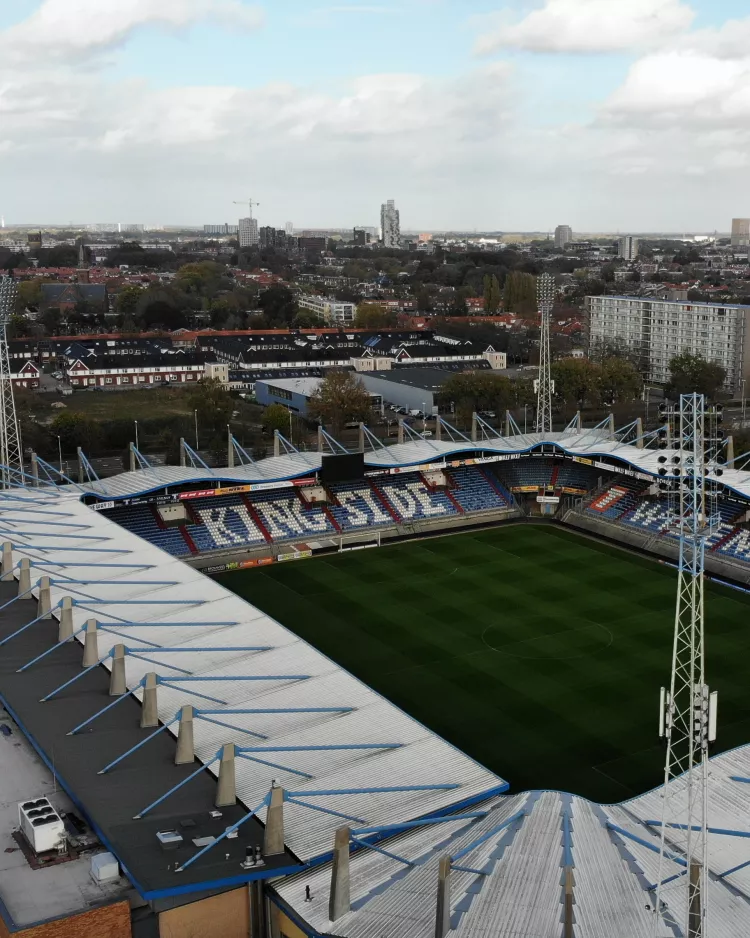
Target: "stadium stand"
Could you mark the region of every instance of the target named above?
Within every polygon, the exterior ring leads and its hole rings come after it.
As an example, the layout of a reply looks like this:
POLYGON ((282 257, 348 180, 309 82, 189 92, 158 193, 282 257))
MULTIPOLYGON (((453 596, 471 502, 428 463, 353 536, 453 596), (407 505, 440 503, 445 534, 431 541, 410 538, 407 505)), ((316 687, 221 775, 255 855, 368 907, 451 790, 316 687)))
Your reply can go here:
POLYGON ((329 504, 311 504, 303 500, 297 487, 254 494, 235 493, 192 499, 187 504, 189 522, 185 524, 167 526, 151 505, 117 507, 106 512, 118 523, 176 556, 244 546, 250 547, 313 536, 324 537, 381 526, 513 507, 513 497, 494 477, 475 467, 454 469, 447 478, 452 488, 433 488, 420 473, 407 473, 379 482, 371 480, 337 484, 329 488, 329 504))
POLYGON ((484 511, 495 508, 499 509, 512 506, 513 502, 512 497, 497 479, 492 481, 479 470, 472 467, 462 467, 450 470, 450 477, 455 486, 450 490, 455 500, 465 512, 484 511))
POLYGON ((156 546, 175 556, 183 556, 191 553, 186 541, 178 527, 160 527, 150 505, 117 507, 107 513, 115 522, 156 546))
POLYGON ((513 462, 506 462, 497 470, 498 474, 508 488, 513 492, 531 491, 538 488, 558 489, 571 493, 585 494, 597 486, 601 473, 598 469, 579 463, 567 462, 561 463, 557 460, 542 458, 528 458, 513 462))

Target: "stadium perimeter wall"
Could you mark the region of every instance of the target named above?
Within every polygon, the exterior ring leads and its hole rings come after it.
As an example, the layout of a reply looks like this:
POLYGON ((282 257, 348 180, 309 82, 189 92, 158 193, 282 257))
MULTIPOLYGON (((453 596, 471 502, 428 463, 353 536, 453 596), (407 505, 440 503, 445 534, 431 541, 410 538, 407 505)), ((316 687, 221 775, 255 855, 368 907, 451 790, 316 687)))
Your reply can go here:
MULTIPOLYGON (((642 533, 638 530, 615 524, 575 510, 569 510, 561 520, 565 526, 585 532, 620 546, 630 547, 644 554, 676 564, 679 559, 679 546, 677 541, 666 536, 642 533)), ((705 556, 705 566, 708 573, 744 586, 750 586, 750 565, 740 564, 718 556, 707 549, 705 556)))

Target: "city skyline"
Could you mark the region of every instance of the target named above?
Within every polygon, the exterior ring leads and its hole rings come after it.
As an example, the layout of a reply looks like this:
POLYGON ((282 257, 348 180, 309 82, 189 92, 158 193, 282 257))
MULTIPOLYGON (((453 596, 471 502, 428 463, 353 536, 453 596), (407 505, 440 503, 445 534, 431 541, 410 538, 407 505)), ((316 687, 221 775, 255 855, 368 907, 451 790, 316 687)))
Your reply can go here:
POLYGON ((274 5, 236 0, 172 0, 159 4, 120 0, 22 0, 0 11, 0 77, 4 114, 0 137, 0 210, 9 226, 40 219, 138 218, 145 226, 237 222, 232 203, 248 190, 259 197, 258 224, 284 228, 286 218, 298 219, 297 228, 377 225, 380 204, 394 198, 407 231, 552 231, 562 218, 579 232, 728 232, 732 218, 750 216, 741 199, 748 162, 750 59, 746 51, 750 20, 740 0, 634 0, 618 7, 605 0, 541 0, 523 7, 494 0, 393 0, 376 5, 358 0, 316 9, 299 0, 274 5))

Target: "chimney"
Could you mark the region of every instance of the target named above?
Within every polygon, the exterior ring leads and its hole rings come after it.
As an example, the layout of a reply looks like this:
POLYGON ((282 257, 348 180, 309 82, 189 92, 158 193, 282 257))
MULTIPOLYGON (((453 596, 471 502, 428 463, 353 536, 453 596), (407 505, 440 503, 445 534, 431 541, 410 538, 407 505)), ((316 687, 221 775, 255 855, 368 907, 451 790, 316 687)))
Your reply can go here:
POLYGON ((275 785, 271 788, 269 805, 267 815, 263 851, 264 856, 271 856, 284 854, 284 789, 275 785))
POLYGON ((125 646, 122 644, 116 644, 113 651, 109 696, 121 696, 127 692, 126 678, 125 673, 125 646))
POLYGON ((97 621, 93 618, 87 620, 85 626, 85 638, 82 665, 83 668, 91 667, 98 663, 99 659, 97 621))
POLYGON ((73 613, 73 599, 68 596, 64 596, 61 602, 61 610, 58 628, 58 642, 68 641, 72 639, 74 634, 73 613))
POLYGON ((180 716, 175 761, 175 765, 190 764, 194 761, 194 743, 193 722, 194 710, 192 705, 183 705, 180 712, 180 716))
POLYGON ((219 772, 215 802, 216 808, 236 805, 235 746, 232 742, 223 746, 221 751, 219 772))
POLYGON ((329 920, 335 921, 350 911, 350 845, 351 833, 349 827, 343 826, 336 831, 334 841, 332 875, 329 902, 329 920))

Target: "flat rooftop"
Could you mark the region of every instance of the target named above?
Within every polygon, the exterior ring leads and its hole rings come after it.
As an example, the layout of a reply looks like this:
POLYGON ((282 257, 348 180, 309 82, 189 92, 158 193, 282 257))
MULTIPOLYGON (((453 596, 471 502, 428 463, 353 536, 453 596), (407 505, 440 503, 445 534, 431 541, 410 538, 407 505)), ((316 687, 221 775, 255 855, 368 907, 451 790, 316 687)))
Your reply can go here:
MULTIPOLYGON (((18 674, 17 669, 57 644, 58 621, 43 620, 4 645, 0 657, 0 700, 50 768, 54 764, 57 781, 117 860, 142 897, 156 899, 170 895, 222 888, 254 878, 241 868, 246 846, 262 846, 264 826, 254 817, 241 826, 238 837, 224 842, 176 877, 174 865, 189 860, 197 851, 192 839, 218 835, 250 811, 242 803, 221 810, 221 818, 212 819, 217 780, 206 768, 146 817, 135 821, 137 814, 199 768, 201 764, 174 765, 176 741, 170 733, 161 733, 108 774, 100 775, 98 771, 144 739, 147 731, 140 729, 141 704, 130 694, 81 733, 71 736, 67 733, 114 700, 109 695, 109 672, 101 665, 52 700, 41 703, 40 698, 81 673, 81 646, 76 640, 59 648, 28 671, 18 674), (158 830, 179 829, 185 840, 177 850, 164 851, 156 837, 158 830)), ((0 611, 0 641, 36 618, 36 601, 21 599, 0 611)), ((269 859, 253 876, 258 879, 274 870, 299 868, 298 860, 288 853, 269 859)), ((6 791, 5 763, 0 778, 0 799, 12 807, 30 792, 16 798, 22 779, 16 777, 12 791, 6 791)), ((0 607, 17 595, 17 583, 0 583, 0 607)), ((9 740, 1 739, 3 753, 9 740)))
POLYGON ((59 813, 75 811, 75 807, 5 709, 0 709, 0 726, 7 726, 12 734, 8 736, 0 734, 0 763, 2 770, 0 789, 0 912, 7 926, 27 927, 46 920, 70 916, 113 901, 127 898, 133 889, 124 877, 114 883, 100 886, 89 876, 91 856, 106 849, 102 846, 73 860, 39 869, 32 869, 12 833, 18 828, 18 803, 31 799, 46 797, 59 813))

